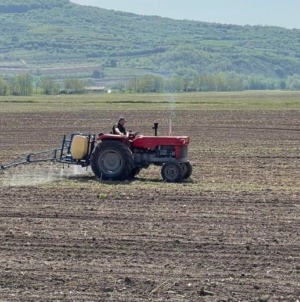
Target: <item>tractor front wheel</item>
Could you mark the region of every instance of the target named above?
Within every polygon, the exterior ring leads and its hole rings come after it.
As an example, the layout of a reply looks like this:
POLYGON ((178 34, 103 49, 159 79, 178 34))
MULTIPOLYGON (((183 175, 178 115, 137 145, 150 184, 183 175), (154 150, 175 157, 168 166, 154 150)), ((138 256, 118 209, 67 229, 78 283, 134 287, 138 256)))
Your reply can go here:
POLYGON ((190 162, 184 162, 186 163, 182 163, 181 165, 183 168, 183 179, 188 179, 192 174, 193 168, 190 162))
POLYGON ((183 178, 183 172, 184 174, 183 168, 180 164, 174 163, 167 163, 163 165, 161 172, 161 174, 164 180, 168 182, 181 182, 183 178))
POLYGON ((91 167, 94 174, 101 179, 106 180, 112 179, 113 180, 119 180, 121 181, 130 178, 134 165, 133 160, 132 153, 128 146, 123 143, 116 141, 106 141, 101 143, 97 145, 94 151, 91 156, 91 167))

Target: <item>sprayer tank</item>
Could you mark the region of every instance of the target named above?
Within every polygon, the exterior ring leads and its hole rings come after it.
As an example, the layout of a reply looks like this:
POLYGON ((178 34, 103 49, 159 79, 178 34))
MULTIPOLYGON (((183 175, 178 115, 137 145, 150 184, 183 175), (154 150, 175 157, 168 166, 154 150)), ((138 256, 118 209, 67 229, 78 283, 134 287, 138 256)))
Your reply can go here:
POLYGON ((71 146, 71 152, 72 158, 76 160, 80 160, 86 156, 88 151, 88 144, 89 142, 87 137, 85 136, 79 135, 75 135, 73 138, 71 146))

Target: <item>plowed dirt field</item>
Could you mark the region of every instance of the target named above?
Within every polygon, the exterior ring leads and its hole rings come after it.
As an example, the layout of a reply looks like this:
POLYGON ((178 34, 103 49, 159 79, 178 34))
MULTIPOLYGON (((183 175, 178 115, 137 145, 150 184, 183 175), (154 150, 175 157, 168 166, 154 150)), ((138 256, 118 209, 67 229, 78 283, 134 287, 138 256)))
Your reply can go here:
POLYGON ((1 101, 0 106, 0 164, 9 162, 19 155, 60 146, 62 135, 78 131, 96 133, 109 131, 113 122, 122 114, 128 119, 127 128, 152 135, 152 122, 159 122, 159 134, 168 134, 170 117, 174 135, 190 135, 189 157, 194 169, 191 179, 179 184, 163 183, 159 167, 152 167, 141 172, 133 182, 99 182, 89 170, 48 163, 18 166, 0 173, 0 301, 176 301, 300 301, 300 111, 295 109, 286 110, 284 103, 280 109, 256 108, 244 106, 238 110, 223 103, 221 107, 187 101, 178 106, 167 103, 161 108, 155 103, 132 105, 98 104, 94 95, 94 104, 85 99, 83 104, 69 98, 64 106, 60 101, 27 102, 1 101))

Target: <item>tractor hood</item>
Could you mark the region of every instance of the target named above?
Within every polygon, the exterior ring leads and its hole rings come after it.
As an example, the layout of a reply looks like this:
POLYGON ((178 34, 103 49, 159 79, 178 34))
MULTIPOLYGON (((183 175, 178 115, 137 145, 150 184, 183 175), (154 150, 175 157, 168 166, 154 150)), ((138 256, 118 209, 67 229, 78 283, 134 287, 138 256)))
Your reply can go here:
POLYGON ((188 136, 142 136, 142 135, 135 138, 132 142, 132 146, 135 148, 149 149, 153 149, 157 147, 158 146, 186 146, 189 144, 189 140, 190 140, 188 136))

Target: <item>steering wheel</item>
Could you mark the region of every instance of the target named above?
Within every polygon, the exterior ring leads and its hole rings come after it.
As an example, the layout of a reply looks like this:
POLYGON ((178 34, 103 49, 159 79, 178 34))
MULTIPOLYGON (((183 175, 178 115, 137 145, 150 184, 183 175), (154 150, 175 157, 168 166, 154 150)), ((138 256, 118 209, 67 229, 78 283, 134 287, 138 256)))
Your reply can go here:
POLYGON ((129 138, 135 138, 139 132, 130 132, 129 134, 129 138))

